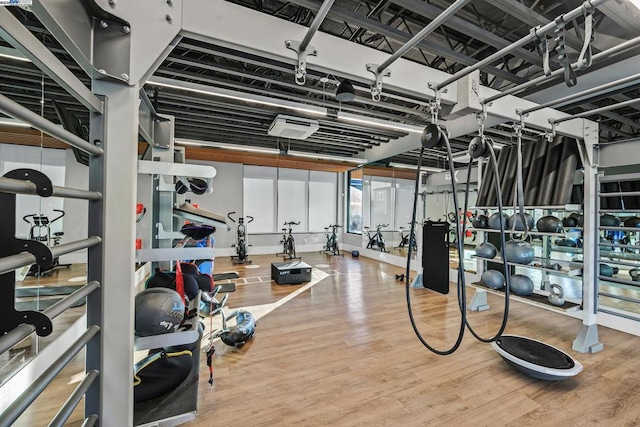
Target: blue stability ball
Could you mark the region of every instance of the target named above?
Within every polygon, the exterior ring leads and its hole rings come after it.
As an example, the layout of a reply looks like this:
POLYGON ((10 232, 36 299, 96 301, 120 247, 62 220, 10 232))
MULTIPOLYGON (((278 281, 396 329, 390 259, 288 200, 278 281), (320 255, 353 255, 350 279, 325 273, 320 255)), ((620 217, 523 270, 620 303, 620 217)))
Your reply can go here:
POLYGON ((351 254, 353 255, 351 256, 355 258, 359 257, 359 251, 357 250, 353 250, 351 254))

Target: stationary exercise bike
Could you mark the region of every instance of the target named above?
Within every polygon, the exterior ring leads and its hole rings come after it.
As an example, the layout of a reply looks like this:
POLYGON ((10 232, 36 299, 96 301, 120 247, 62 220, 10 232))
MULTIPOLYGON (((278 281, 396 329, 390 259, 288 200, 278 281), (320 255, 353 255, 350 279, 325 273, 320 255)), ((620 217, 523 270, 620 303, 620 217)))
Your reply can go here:
POLYGON ((333 224, 325 228, 327 241, 325 246, 323 249, 324 252, 330 252, 333 256, 345 255, 340 253, 338 246, 337 233, 337 229, 342 227, 341 225, 333 224), (328 231, 331 229, 331 232, 328 231))
POLYGON ((248 246, 247 224, 253 222, 254 217, 247 215, 246 218, 250 219, 245 223, 245 217, 239 217, 237 222, 230 216, 236 213, 235 211, 228 213, 227 217, 236 225, 237 235, 237 239, 235 244, 232 246, 236 248, 236 255, 231 257, 233 264, 245 264, 250 263, 253 261, 248 259, 248 246))
POLYGON ((281 241, 283 245, 283 252, 276 255, 284 255, 285 260, 297 259, 301 259, 301 257, 296 257, 295 242, 294 238, 292 234, 292 226, 301 224, 297 222, 290 221, 283 224, 289 228, 282 228, 283 233, 283 237, 281 241))
MULTIPOLYGON (((50 247, 59 245, 64 232, 57 232, 51 233, 51 226, 65 216, 65 211, 58 209, 52 209, 60 214, 57 217, 50 221, 46 215, 30 214, 23 217, 23 219, 30 227, 28 239, 41 242, 50 247)), ((40 267, 35 264, 30 266, 27 276, 40 276, 50 272, 58 268, 68 268, 72 264, 59 264, 59 257, 55 257, 52 264, 48 267, 40 267)))
POLYGON ((381 232, 381 228, 388 227, 388 224, 380 224, 376 226, 376 231, 372 236, 371 232, 370 227, 362 227, 366 230, 369 241, 366 248, 369 249, 378 250, 382 252, 388 252, 386 249, 385 242, 384 238, 381 232))
POLYGON ((415 233, 411 233, 405 234, 405 227, 399 227, 400 233, 400 238, 401 240, 399 244, 398 248, 403 249, 411 245, 412 251, 417 251, 417 242, 415 237, 415 233))

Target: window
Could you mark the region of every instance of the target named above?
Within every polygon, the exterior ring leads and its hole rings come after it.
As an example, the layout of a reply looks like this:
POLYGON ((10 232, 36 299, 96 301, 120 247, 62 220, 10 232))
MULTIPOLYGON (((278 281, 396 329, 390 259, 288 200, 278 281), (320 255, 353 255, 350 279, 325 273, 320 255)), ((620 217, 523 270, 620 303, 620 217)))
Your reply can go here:
POLYGON ((395 217, 395 225, 394 230, 398 230, 402 227, 409 228, 412 217, 413 204, 415 185, 415 181, 404 179, 400 179, 396 178, 395 182, 396 190, 395 217))
POLYGON ((393 178, 379 177, 371 177, 370 220, 369 226, 373 229, 378 225, 387 225, 387 230, 390 225, 392 228, 394 223, 393 218, 395 199, 393 189, 393 178))
POLYGON ((362 169, 355 169, 348 172, 348 183, 349 181, 348 194, 347 231, 350 233, 362 233, 363 219, 363 176, 362 169))
POLYGON ((309 172, 307 170, 285 169, 278 169, 278 206, 277 211, 278 225, 278 229, 282 229, 285 222, 300 222, 300 225, 292 225, 292 231, 302 232, 307 230, 307 185, 309 172))
POLYGON ((337 220, 337 174, 330 172, 309 171, 309 225, 308 230, 311 232, 323 232, 324 228, 331 224, 335 224, 337 220))
POLYGON ((276 194, 277 168, 252 166, 244 166, 243 190, 243 216, 253 216, 252 233, 272 233, 276 231, 276 194))
POLYGON ((251 229, 253 233, 279 233, 285 222, 301 222, 291 228, 296 232, 323 232, 325 227, 336 222, 337 218, 337 174, 332 172, 326 172, 279 168, 255 166, 244 166, 243 189, 243 215, 255 217, 251 229))

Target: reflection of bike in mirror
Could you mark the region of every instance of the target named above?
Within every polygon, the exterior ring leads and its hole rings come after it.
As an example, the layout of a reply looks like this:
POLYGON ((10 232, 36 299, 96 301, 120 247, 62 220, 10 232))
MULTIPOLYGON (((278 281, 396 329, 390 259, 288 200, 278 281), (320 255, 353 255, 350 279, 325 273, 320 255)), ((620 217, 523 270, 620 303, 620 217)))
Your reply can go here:
POLYGON ((246 215, 249 220, 245 223, 245 217, 239 217, 237 222, 230 216, 235 214, 236 212, 229 212, 227 216, 236 225, 237 235, 236 243, 232 246, 236 248, 236 255, 231 257, 234 264, 240 264, 251 263, 252 261, 248 259, 248 251, 249 243, 248 245, 247 225, 253 221, 254 217, 246 215))
POLYGON ((326 237, 327 241, 325 246, 323 249, 324 252, 328 252, 335 256, 342 255, 339 250, 338 246, 337 233, 337 229, 342 227, 341 225, 333 224, 325 227, 326 237))
POLYGON ((295 242, 294 238, 292 234, 292 226, 301 224, 299 222, 288 221, 284 223, 285 226, 289 226, 282 229, 283 235, 281 242, 283 245, 283 249, 282 253, 276 255, 284 255, 285 260, 297 259, 301 259, 301 257, 296 257, 295 242))
MULTIPOLYGON (((57 217, 50 221, 47 215, 30 214, 23 217, 23 221, 30 225, 28 239, 41 242, 50 247, 59 245, 64 232, 51 232, 51 226, 60 220, 65 216, 65 211, 58 209, 53 209, 53 211, 58 213, 57 217)), ((31 265, 27 274, 29 276, 40 276, 51 272, 59 268, 68 268, 72 264, 59 264, 59 257, 55 257, 52 264, 47 267, 40 267, 35 264, 31 265)))
POLYGON ((364 230, 366 230, 369 241, 366 248, 369 249, 378 250, 382 252, 388 252, 386 249, 385 242, 384 238, 382 234, 381 229, 382 228, 388 227, 388 224, 380 224, 376 226, 376 231, 372 236, 370 227, 363 227, 364 230))
POLYGON ((415 235, 415 230, 414 232, 411 236, 411 238, 409 237, 409 233, 405 234, 405 231, 406 227, 399 227, 400 233, 400 243, 397 247, 401 249, 407 248, 410 243, 411 247, 411 251, 417 252, 417 241, 415 235))

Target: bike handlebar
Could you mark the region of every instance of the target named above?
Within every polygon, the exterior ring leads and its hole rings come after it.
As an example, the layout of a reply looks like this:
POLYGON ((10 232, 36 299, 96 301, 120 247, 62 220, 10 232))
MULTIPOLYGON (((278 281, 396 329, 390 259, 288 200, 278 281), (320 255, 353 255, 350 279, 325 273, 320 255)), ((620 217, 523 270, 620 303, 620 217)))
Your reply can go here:
POLYGON ((50 222, 53 223, 59 220, 66 215, 64 210, 57 209, 53 209, 54 212, 58 212, 61 214, 50 222))
POLYGON ((247 215, 246 216, 247 218, 251 218, 250 219, 247 223, 247 224, 252 222, 254 221, 254 217, 247 215))
POLYGON ((230 216, 236 213, 234 210, 233 212, 229 212, 227 215, 228 218, 234 223, 236 223, 236 221, 230 216))

